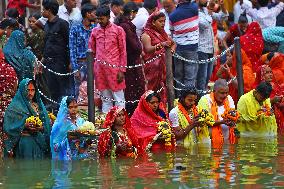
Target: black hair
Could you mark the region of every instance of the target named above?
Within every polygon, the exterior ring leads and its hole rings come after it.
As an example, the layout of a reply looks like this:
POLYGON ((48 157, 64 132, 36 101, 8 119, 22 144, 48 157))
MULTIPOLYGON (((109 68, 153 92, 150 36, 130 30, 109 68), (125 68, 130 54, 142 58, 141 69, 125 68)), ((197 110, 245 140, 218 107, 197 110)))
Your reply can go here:
POLYGON ((270 0, 257 0, 259 5, 262 7, 266 7, 268 5, 269 1, 270 0))
POLYGON ((154 93, 150 93, 146 98, 146 101, 149 102, 150 102, 153 97, 159 98, 158 99, 159 103, 161 100, 161 98, 157 92, 152 92, 154 93))
POLYGON ((44 8, 45 9, 50 11, 53 15, 57 15, 59 9, 59 5, 57 1, 58 0, 43 0, 42 5, 44 8))
POLYGON ((111 5, 112 6, 116 5, 117 6, 123 6, 124 4, 123 0, 111 0, 110 6, 111 5))
POLYGON ((15 8, 10 8, 8 9, 7 9, 5 13, 7 17, 8 16, 10 18, 18 19, 19 17, 19 13, 17 9, 15 8))
POLYGON ((9 27, 12 28, 17 29, 19 26, 18 22, 16 22, 18 21, 12 18, 7 18, 3 20, 0 22, 0 29, 4 30, 5 29, 9 27))
POLYGON ((82 0, 81 5, 82 8, 83 6, 83 5, 91 3, 91 1, 89 0, 82 0))
POLYGON ((269 98, 272 91, 272 86, 270 82, 264 81, 262 82, 256 87, 256 91, 264 98, 266 99, 269 98))
POLYGON ((155 9, 158 5, 156 0, 144 0, 144 2, 143 7, 147 9, 151 10, 155 9))
POLYGON ((110 0, 100 0, 99 3, 100 6, 104 6, 102 5, 109 6, 110 4, 110 0))
POLYGON ((181 91, 179 97, 179 102, 180 102, 182 103, 187 96, 190 95, 194 95, 198 96, 198 92, 195 86, 184 86, 181 91))
POLYGON ((267 58, 269 62, 274 56, 274 52, 269 52, 271 53, 268 53, 267 58))
POLYGON ((243 13, 239 16, 238 23, 248 23, 248 20, 245 12, 243 13))
POLYGON ((41 14, 36 12, 36 13, 31 14, 29 17, 29 18, 33 18, 34 17, 37 21, 40 17, 41 19, 41 14))
POLYGON ((133 12, 138 12, 138 8, 139 9, 136 3, 132 2, 129 2, 125 4, 123 8, 123 15, 126 16, 130 15, 132 11, 133 12))
POLYGON ((66 100, 67 107, 69 107, 70 103, 75 101, 76 103, 76 101, 75 97, 71 96, 68 96, 66 100))
POLYGON ((109 6, 103 5, 104 6, 100 6, 97 8, 96 15, 97 16, 110 16, 110 10, 109 6))
POLYGON ((96 6, 93 5, 89 3, 85 4, 81 7, 81 14, 83 18, 85 18, 87 14, 87 13, 94 12, 92 11, 96 10, 96 6))
POLYGON ((154 15, 152 19, 154 19, 151 21, 155 21, 162 17, 165 17, 165 14, 161 12, 158 14, 154 15))

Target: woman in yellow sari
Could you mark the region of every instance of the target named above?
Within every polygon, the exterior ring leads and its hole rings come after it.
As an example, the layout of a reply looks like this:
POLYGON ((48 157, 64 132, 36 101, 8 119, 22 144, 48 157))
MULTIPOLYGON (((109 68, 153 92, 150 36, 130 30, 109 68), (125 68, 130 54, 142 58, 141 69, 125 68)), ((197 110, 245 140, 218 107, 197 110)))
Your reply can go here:
POLYGON ((240 132, 241 136, 252 136, 250 137, 256 136, 260 137, 261 136, 277 136, 277 125, 275 117, 271 108, 270 98, 270 94, 272 90, 272 85, 268 82, 261 82, 255 89, 246 94, 241 97, 238 103, 237 108, 241 116, 237 124, 237 128, 240 132))
POLYGON ((196 143, 210 143, 210 139, 209 134, 208 127, 200 127, 200 125, 198 121, 199 119, 198 113, 198 109, 195 104, 196 104, 197 96, 197 91, 195 87, 188 87, 188 88, 182 91, 177 105, 174 109, 172 109, 169 115, 169 118, 172 124, 172 125, 176 138, 179 142, 183 143, 184 147, 188 147, 191 146, 196 143))

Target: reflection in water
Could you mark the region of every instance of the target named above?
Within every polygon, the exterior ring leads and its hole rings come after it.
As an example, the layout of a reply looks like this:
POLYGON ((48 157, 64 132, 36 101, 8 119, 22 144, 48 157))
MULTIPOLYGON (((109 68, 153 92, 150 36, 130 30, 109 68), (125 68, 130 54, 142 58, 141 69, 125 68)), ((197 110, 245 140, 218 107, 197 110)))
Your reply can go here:
POLYGON ((284 187, 284 142, 283 138, 279 138, 279 140, 267 138, 263 139, 241 138, 236 145, 225 144, 217 148, 213 148, 196 144, 188 149, 178 148, 174 153, 167 153, 153 154, 150 156, 137 159, 118 159, 114 160, 108 159, 89 160, 68 162, 62 162, 46 160, 31 161, 16 159, 6 159, 0 163, 0 188, 101 188, 105 189, 110 188, 175 188, 183 189, 190 188, 231 188, 241 185, 240 188, 260 188, 264 186, 273 186, 284 187))

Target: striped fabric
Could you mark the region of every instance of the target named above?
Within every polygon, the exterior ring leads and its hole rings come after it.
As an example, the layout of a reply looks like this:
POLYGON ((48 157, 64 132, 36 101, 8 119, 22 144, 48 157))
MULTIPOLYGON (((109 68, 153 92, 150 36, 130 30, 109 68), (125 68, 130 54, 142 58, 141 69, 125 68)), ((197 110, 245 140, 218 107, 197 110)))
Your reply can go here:
POLYGON ((170 18, 170 23, 171 29, 173 32, 173 38, 176 43, 177 43, 178 47, 177 46, 178 49, 197 50, 198 43, 199 39, 199 28, 198 24, 199 22, 198 11, 198 7, 196 3, 185 2, 187 3, 183 3, 179 4, 175 11, 171 14, 170 15, 169 20, 170 18))

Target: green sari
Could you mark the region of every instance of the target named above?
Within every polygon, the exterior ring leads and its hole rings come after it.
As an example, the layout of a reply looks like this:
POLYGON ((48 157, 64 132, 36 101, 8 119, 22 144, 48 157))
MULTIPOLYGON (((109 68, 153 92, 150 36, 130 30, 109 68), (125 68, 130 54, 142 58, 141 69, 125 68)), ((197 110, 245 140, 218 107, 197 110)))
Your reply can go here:
POLYGON ((37 113, 33 110, 27 97, 27 86, 32 79, 23 79, 20 84, 17 92, 15 96, 5 112, 4 123, 4 132, 8 135, 7 139, 5 139, 4 144, 5 151, 6 153, 12 150, 14 153, 15 157, 24 158, 42 158, 49 154, 50 149, 49 148, 50 125, 50 121, 46 110, 40 98, 40 95, 36 89, 35 98, 39 111, 39 115, 38 115, 43 123, 43 128, 44 128, 42 132, 37 132, 33 134, 32 133, 23 135, 23 130, 26 134, 25 127, 25 123, 27 118, 31 116, 37 116, 37 113))

